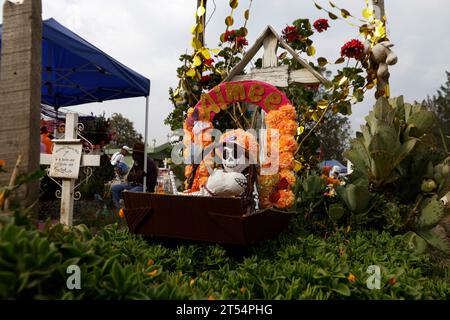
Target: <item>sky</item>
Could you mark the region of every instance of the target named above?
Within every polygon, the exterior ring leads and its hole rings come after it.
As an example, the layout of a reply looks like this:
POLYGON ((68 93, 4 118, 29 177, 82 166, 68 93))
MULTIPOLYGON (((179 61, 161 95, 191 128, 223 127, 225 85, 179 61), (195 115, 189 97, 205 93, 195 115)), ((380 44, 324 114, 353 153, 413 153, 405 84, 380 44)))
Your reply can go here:
MULTIPOLYGON (((149 143, 153 144, 154 138, 157 145, 166 142, 170 130, 163 122, 172 109, 168 93, 169 87, 177 87, 176 69, 180 64, 178 59, 181 54, 193 52, 190 44, 192 37, 190 30, 195 23, 196 0, 173 0, 167 1, 145 0, 43 0, 43 19, 52 17, 94 45, 129 67, 151 80, 149 127, 149 143)), ((448 39, 448 23, 450 19, 450 0, 385 0, 390 40, 395 44, 394 51, 399 57, 398 65, 390 67, 391 96, 404 95, 406 101, 421 101, 428 95, 433 95, 445 79, 445 71, 450 69, 450 43, 448 39)), ((308 18, 313 21, 318 18, 327 18, 326 13, 317 9, 311 0, 281 0, 273 1, 253 0, 248 28, 249 32, 248 38, 250 46, 269 23, 280 33, 284 27, 299 18, 308 18)), ((68 109, 85 114, 106 114, 121 113, 132 121, 139 132, 144 133, 145 103, 144 97, 90 104, 68 109)), ((334 61, 339 57, 340 47, 347 41, 358 37, 358 30, 341 20, 330 21, 331 28, 326 32, 312 36, 317 49, 316 58, 322 56, 334 61)), ((207 18, 215 11, 206 29, 206 46, 217 49, 220 35, 225 29, 225 17, 230 14, 229 0, 207 0, 207 18)), ((350 119, 353 131, 357 131, 374 102, 373 93, 369 92, 365 101, 354 106, 350 119)), ((336 5, 347 9, 355 16, 360 17, 366 0, 333 0, 336 5)), ((249 6, 250 0, 239 0, 239 6, 234 15, 236 27, 242 26, 244 12, 249 6)), ((315 0, 323 7, 330 8, 327 0, 315 0)))

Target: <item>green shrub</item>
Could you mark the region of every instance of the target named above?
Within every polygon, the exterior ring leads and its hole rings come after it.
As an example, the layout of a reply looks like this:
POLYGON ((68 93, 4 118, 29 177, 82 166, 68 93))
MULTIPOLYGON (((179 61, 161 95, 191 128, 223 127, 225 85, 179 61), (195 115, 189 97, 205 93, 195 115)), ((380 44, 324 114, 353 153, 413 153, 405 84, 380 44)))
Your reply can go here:
POLYGON ((9 223, 0 228, 0 299, 208 299, 402 299, 448 299, 450 295, 450 284, 445 274, 437 277, 427 254, 416 255, 408 248, 405 236, 392 236, 385 232, 367 231, 334 232, 326 239, 306 234, 302 225, 302 218, 297 218, 287 231, 277 238, 249 248, 240 253, 222 246, 205 244, 165 245, 156 241, 148 241, 114 225, 105 228, 93 237, 86 226, 78 226, 70 229, 60 225, 40 231, 9 223), (366 283, 368 276, 366 270, 371 265, 379 265, 382 271, 381 290, 368 290, 366 283), (78 265, 81 270, 81 290, 70 291, 66 287, 68 265, 78 265))

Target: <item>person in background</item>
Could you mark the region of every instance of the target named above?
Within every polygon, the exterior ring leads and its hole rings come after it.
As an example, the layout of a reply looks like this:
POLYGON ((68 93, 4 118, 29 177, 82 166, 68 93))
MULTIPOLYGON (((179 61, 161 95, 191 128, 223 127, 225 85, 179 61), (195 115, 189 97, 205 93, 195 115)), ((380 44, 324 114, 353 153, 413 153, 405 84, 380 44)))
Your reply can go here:
POLYGON ((111 165, 115 166, 119 163, 124 161, 124 158, 128 155, 129 155, 132 150, 131 148, 127 146, 123 146, 120 151, 117 152, 112 155, 111 160, 111 165))
POLYGON ((49 136, 49 132, 47 127, 46 126, 42 126, 40 130, 41 144, 41 151, 43 151, 43 153, 50 154, 52 153, 52 144, 53 144, 51 139, 49 136))
POLYGON ((122 192, 126 190, 133 192, 143 192, 144 175, 147 177, 147 181, 146 185, 147 189, 147 192, 154 192, 156 185, 158 173, 158 169, 153 160, 147 157, 147 173, 144 172, 144 144, 139 143, 134 145, 132 155, 134 162, 133 166, 130 171, 127 177, 127 181, 123 183, 112 186, 111 191, 113 202, 117 209, 121 209, 120 201, 122 197, 122 192))
POLYGON ((65 123, 59 123, 57 127, 56 134, 56 139, 63 139, 65 135, 65 123))

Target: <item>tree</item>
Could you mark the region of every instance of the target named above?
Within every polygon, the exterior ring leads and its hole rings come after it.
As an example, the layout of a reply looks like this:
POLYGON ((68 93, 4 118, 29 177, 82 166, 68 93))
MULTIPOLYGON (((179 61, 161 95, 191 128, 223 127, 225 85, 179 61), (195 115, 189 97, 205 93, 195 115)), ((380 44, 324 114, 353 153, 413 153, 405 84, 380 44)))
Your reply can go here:
POLYGON ((134 128, 133 122, 123 116, 122 114, 114 113, 110 119, 110 127, 115 136, 114 140, 116 145, 119 146, 127 145, 131 147, 135 144, 143 142, 143 138, 142 134, 136 132, 134 128))
MULTIPOLYGON (((428 109, 436 114, 440 129, 441 129, 444 136, 443 138, 447 146, 447 151, 450 144, 450 72, 446 71, 447 80, 446 80, 445 84, 441 85, 439 90, 437 91, 437 95, 433 95, 433 97, 428 96, 426 100, 423 101, 423 103, 428 109)), ((441 134, 438 132, 438 136, 441 134)))
POLYGON ((317 135, 320 141, 321 145, 322 156, 324 160, 329 160, 334 159, 339 161, 343 163, 344 160, 342 155, 345 150, 349 147, 349 143, 351 132, 350 122, 348 118, 341 115, 340 114, 328 113, 324 121, 323 125, 319 126, 317 131, 317 135))

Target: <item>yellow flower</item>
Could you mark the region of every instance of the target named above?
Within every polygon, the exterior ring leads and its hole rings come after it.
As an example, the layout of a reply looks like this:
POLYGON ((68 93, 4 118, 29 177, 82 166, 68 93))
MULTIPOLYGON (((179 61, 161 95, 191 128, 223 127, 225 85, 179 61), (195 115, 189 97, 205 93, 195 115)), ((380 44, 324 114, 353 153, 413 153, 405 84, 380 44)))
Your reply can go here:
POLYGON ((155 277, 158 273, 158 269, 156 269, 150 272, 144 273, 148 276, 155 277))
POLYGON ((213 295, 209 295, 208 298, 208 300, 216 300, 215 296, 213 295))
POLYGON ((347 278, 349 282, 354 283, 355 283, 357 278, 356 277, 356 276, 351 273, 350 273, 347 278))
POLYGON ((240 292, 243 294, 248 290, 244 287, 242 287, 241 289, 240 287, 240 292))
POLYGON ((192 286, 195 284, 195 280, 196 279, 192 278, 189 283, 191 287, 192 286))

